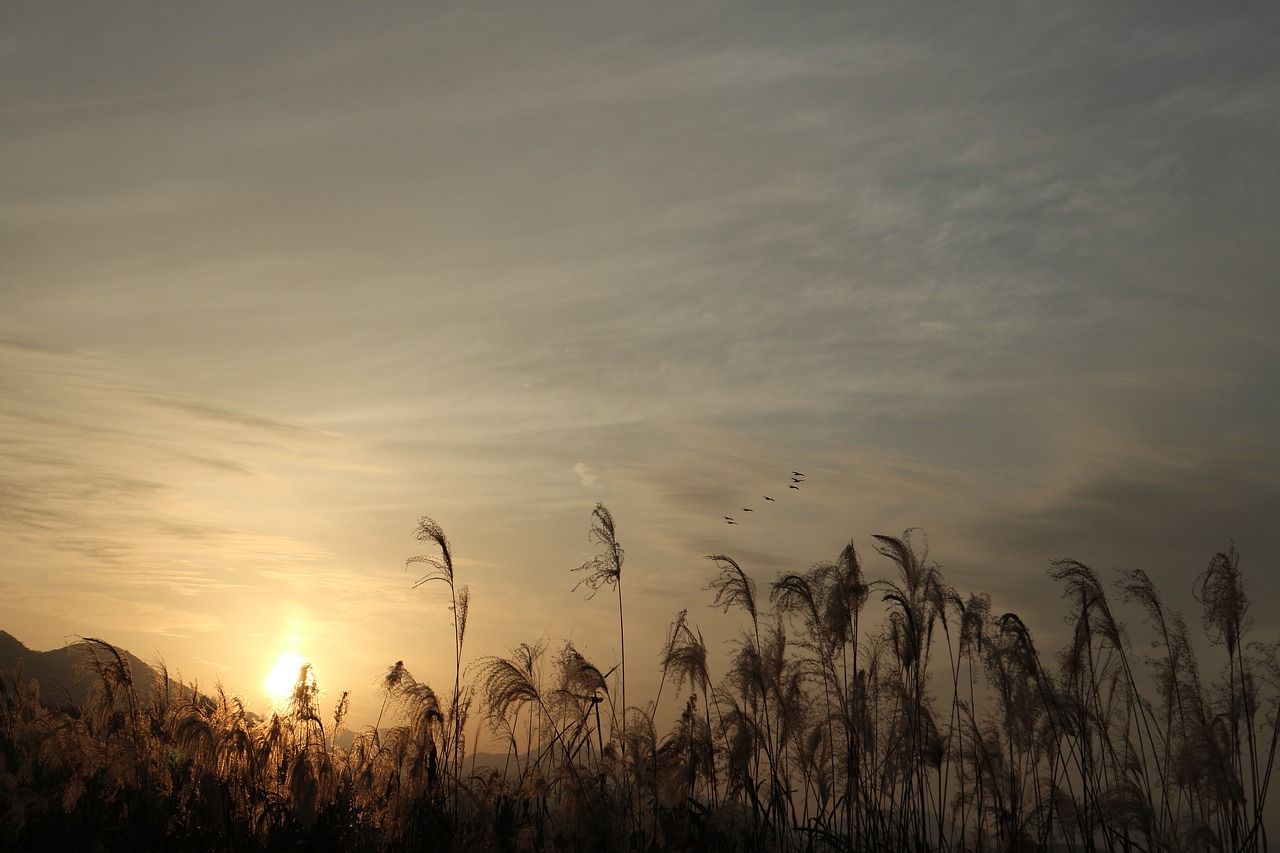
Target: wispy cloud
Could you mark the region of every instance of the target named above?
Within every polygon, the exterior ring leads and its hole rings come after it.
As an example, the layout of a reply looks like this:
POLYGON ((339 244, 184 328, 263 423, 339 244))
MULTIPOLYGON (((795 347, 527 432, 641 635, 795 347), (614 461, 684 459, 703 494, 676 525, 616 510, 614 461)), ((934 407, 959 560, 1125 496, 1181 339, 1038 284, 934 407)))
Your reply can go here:
POLYGON ((591 489, 595 489, 600 487, 597 475, 585 463, 579 462, 574 465, 573 471, 583 486, 591 489))
POLYGON ((897 8, 833 3, 796 13, 717 2, 660 11, 623 6, 393 11, 379 17, 321 10, 301 29, 280 9, 255 15, 251 41, 241 11, 223 6, 197 27, 166 29, 174 17, 119 14, 42 30, 37 15, 9 34, 0 154, 23 166, 0 177, 0 218, 10 229, 0 301, 0 523, 11 586, 48 590, 49 566, 80 582, 75 607, 109 605, 177 631, 177 621, 121 602, 166 602, 198 627, 274 637, 276 617, 255 600, 286 602, 333 634, 381 628, 405 642, 431 646, 436 601, 402 594, 413 518, 438 516, 476 577, 476 643, 520 642, 502 631, 609 617, 562 603, 595 500, 613 509, 627 545, 639 632, 658 636, 669 613, 702 599, 707 552, 737 553, 758 577, 834 556, 846 540, 924 524, 943 562, 1011 590, 1057 555, 1124 563, 1236 543, 1264 561, 1277 555, 1270 463, 1278 451, 1275 221, 1280 221, 1280 80, 1267 12, 1222 15, 1175 3, 1158 17, 1113 4, 1019 7, 983 4, 914 15, 897 8), (758 503, 793 468, 811 477, 766 514, 758 503), (521 611, 492 630, 478 616, 492 606, 521 611), (752 505, 751 523, 723 524, 752 505))

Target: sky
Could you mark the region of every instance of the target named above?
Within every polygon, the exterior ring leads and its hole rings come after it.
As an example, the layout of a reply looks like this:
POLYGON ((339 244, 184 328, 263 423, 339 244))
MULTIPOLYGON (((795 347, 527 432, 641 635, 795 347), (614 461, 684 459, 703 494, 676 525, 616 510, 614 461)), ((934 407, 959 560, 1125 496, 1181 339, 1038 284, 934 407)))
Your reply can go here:
POLYGON ((710 608, 711 554, 730 554, 761 584, 858 546, 869 578, 893 576, 871 537, 921 527, 949 583, 1023 615, 1043 647, 1058 648, 1065 605, 1047 573, 1051 559, 1074 557, 1101 571, 1143 568, 1197 626, 1191 587, 1214 553, 1235 544, 1250 584, 1257 639, 1276 640, 1280 546, 1280 134, 1280 14, 1269 3, 1222 8, 1195 4, 528 3, 214 4, 48 2, 0 5, 0 544, 0 626, 38 650, 97 635, 207 686, 218 679, 264 709, 257 684, 286 651, 311 661, 327 697, 351 690, 353 721, 372 721, 377 678, 397 660, 441 690, 453 674, 450 615, 442 586, 414 587, 417 518, 441 524, 472 602, 464 659, 568 639, 605 670, 619 655, 616 598, 575 591, 596 503, 610 508, 623 546, 629 697, 653 697, 666 625, 683 608, 719 648, 738 631, 738 617, 710 608))

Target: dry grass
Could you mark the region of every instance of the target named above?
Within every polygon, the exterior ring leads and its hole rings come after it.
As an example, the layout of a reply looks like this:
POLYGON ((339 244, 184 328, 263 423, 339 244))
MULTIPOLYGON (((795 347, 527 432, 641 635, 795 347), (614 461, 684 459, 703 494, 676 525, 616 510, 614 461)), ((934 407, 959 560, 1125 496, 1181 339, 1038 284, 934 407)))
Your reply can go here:
MULTIPOLYGON (((547 643, 516 645, 509 654, 464 661, 468 590, 456 583, 450 545, 438 524, 424 517, 415 533, 436 551, 407 561, 433 567, 419 582, 447 586, 455 636, 455 685, 443 697, 396 662, 383 678, 380 720, 340 747, 348 696, 323 709, 311 669, 303 667, 286 710, 257 720, 218 684, 210 696, 160 679, 156 690, 140 689, 124 655, 101 639, 80 644, 96 687, 81 708, 47 707, 21 671, 0 677, 0 847, 6 850, 92 849, 167 850, 575 850, 1260 851, 1267 845, 1262 816, 1275 761, 1280 669, 1276 646, 1255 643, 1238 553, 1214 555, 1195 585, 1206 636, 1197 647, 1182 615, 1168 610, 1149 577, 1139 571, 1120 572, 1113 589, 1138 614, 1146 655, 1138 656, 1101 577, 1075 560, 1056 561, 1048 572, 1070 608, 1069 641, 1047 658, 1017 614, 993 615, 989 596, 959 593, 946 583, 920 532, 874 538, 889 576, 869 583, 852 543, 832 562, 777 577, 763 596, 748 571, 729 555, 715 555, 709 602, 740 623, 739 639, 718 681, 701 634, 685 610, 677 614, 657 655, 663 676, 656 696, 642 707, 627 704, 625 663, 593 664, 568 642, 549 655, 547 643), (506 769, 467 772, 463 726, 476 701, 484 721, 508 748, 506 769), (655 725, 661 705, 676 722, 663 734, 655 725)), ((602 554, 580 567, 591 592, 611 586, 618 594, 620 640, 625 638, 620 577, 624 555, 612 515, 597 505, 589 529, 602 554)))

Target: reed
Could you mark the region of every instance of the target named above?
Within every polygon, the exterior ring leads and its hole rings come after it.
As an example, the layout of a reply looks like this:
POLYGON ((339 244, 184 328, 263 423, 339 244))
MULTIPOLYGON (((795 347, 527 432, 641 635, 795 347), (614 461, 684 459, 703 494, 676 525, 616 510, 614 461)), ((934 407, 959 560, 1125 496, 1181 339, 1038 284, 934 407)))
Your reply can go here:
POLYGON ((342 747, 349 696, 326 705, 309 665, 302 667, 288 704, 263 720, 219 683, 209 693, 162 678, 145 684, 121 651, 95 637, 78 645, 95 687, 80 707, 46 696, 20 670, 0 675, 0 847, 6 850, 109 849, 410 851, 423 849, 821 851, 1263 851, 1267 845, 1264 815, 1277 752, 1280 645, 1255 641, 1246 586, 1234 548, 1215 555, 1193 585, 1204 631, 1199 641, 1142 570, 1120 571, 1112 585, 1077 560, 1056 561, 1047 573, 1067 603, 1066 643, 1055 653, 1043 654, 1030 628, 1015 612, 995 615, 989 595, 957 592, 945 579, 918 530, 873 539, 886 576, 869 581, 852 542, 833 561, 778 574, 763 596, 747 567, 727 554, 713 555, 708 605, 739 621, 737 641, 719 670, 688 610, 677 612, 658 651, 659 687, 643 706, 627 704, 621 569, 624 557, 609 510, 596 506, 588 536, 602 548, 577 587, 617 590, 620 659, 599 666, 570 643, 521 643, 507 653, 463 661, 468 591, 456 583, 449 543, 435 521, 420 519, 417 536, 436 550, 408 561, 433 567, 418 583, 441 582, 450 590, 455 666, 453 690, 440 695, 397 662, 381 678, 379 718, 342 747), (463 724, 473 701, 508 753, 506 767, 463 771, 463 724), (1138 619, 1126 626, 1120 609, 1132 608, 1138 619))
POLYGON ((466 631, 470 597, 467 585, 457 586, 451 549, 442 527, 432 519, 426 516, 419 518, 414 535, 417 540, 435 545, 439 553, 413 556, 406 559, 406 569, 413 564, 425 563, 434 568, 415 582, 414 589, 429 583, 440 582, 447 586, 451 598, 450 609, 452 620, 454 652, 454 682, 447 709, 448 734, 444 738, 444 754, 448 756, 447 776, 452 780, 452 794, 456 816, 458 785, 462 773, 463 739, 467 702, 461 683, 463 649, 466 631))

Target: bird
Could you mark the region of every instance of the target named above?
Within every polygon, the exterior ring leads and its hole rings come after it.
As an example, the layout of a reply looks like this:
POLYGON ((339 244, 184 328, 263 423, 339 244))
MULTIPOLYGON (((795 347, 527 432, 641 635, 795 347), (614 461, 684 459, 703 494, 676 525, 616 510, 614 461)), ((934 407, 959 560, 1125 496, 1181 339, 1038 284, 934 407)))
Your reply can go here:
POLYGON ((803 478, 791 477, 793 483, 799 483, 804 482, 803 478))
POLYGON ((733 521, 732 517, 726 516, 723 517, 726 521, 731 522, 733 521))
POLYGON ((755 511, 751 508, 743 508, 743 510, 741 511, 747 512, 751 512, 755 511))
POLYGON ((761 496, 765 499, 764 500, 773 502, 775 499, 766 495, 767 496, 761 496))
POLYGON ((800 486, 796 485, 793 484, 789 486, 790 489, 794 489, 798 490, 800 486))
POLYGON ((806 476, 802 473, 797 471, 792 471, 792 475, 795 476, 802 477, 806 476))
POLYGON ((730 525, 735 525, 739 523, 731 519, 728 519, 726 523, 730 525))

